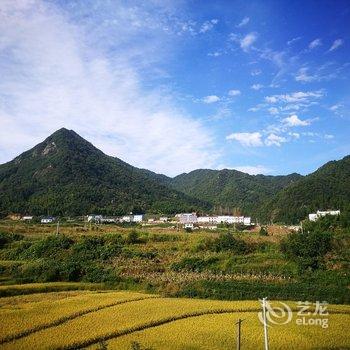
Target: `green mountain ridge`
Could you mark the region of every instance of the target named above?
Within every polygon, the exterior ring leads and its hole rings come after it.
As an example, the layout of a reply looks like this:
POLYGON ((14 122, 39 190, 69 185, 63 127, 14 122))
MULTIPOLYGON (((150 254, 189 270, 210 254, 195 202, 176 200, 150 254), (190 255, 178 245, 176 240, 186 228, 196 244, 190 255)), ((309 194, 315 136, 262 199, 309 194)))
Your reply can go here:
POLYGON ((184 194, 168 187, 159 178, 165 177, 146 170, 136 168, 119 159, 106 155, 73 131, 62 128, 54 133, 41 143, 7 163, 0 166, 0 212, 4 213, 8 212, 59 215, 79 215, 95 212, 106 214, 117 214, 148 211, 169 213, 179 210, 184 211, 210 208, 210 204, 191 198, 184 194))
POLYGON ((200 169, 179 175, 173 178, 144 169, 136 168, 117 158, 106 155, 73 131, 62 128, 34 147, 7 163, 0 165, 0 215, 15 213, 41 215, 82 215, 93 212, 111 215, 118 215, 130 212, 141 213, 146 212, 167 214, 186 211, 196 211, 200 213, 240 213, 257 219, 261 222, 275 221, 289 223, 295 223, 306 217, 308 213, 321 209, 333 208, 343 210, 349 206, 350 198, 350 155, 341 160, 329 162, 311 174, 304 176, 295 173, 283 176, 250 175, 236 170, 222 170, 200 169))

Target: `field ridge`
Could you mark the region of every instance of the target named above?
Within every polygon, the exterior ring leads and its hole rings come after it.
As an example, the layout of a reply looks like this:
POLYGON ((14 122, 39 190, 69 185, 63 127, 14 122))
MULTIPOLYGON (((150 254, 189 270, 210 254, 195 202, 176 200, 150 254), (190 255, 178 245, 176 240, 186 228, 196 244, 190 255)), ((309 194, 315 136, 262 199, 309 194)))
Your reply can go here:
POLYGON ((112 303, 101 305, 91 308, 83 310, 78 311, 69 315, 62 317, 50 322, 38 325, 38 326, 28 329, 27 329, 15 334, 11 334, 5 337, 0 339, 0 344, 4 344, 12 341, 17 340, 30 335, 34 333, 54 327, 58 326, 69 321, 85 315, 112 307, 123 304, 140 301, 148 299, 152 299, 159 298, 159 296, 149 296, 145 297, 141 297, 127 300, 122 300, 112 303))

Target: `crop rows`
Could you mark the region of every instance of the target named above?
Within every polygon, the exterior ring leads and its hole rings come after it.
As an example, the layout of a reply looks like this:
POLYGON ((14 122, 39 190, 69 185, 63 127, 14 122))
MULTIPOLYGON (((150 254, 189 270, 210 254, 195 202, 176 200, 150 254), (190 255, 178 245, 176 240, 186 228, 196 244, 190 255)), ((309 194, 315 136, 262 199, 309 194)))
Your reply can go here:
POLYGON ((78 311, 69 315, 59 318, 50 322, 41 324, 29 329, 24 330, 15 334, 11 334, 1 339, 0 340, 0 344, 2 344, 17 340, 32 334, 49 328, 58 326, 64 323, 87 314, 99 311, 108 308, 127 303, 145 300, 146 299, 151 299, 158 298, 158 296, 149 296, 145 297, 141 297, 127 300, 121 300, 116 302, 110 303, 87 309, 78 311))
MULTIPOLYGON (((129 327, 99 336, 90 338, 83 341, 78 342, 74 342, 68 345, 54 348, 56 350, 71 350, 84 348, 101 342, 106 341, 117 338, 137 332, 156 327, 173 322, 180 320, 196 317, 207 315, 223 314, 234 313, 248 313, 257 312, 261 311, 261 308, 243 309, 235 309, 230 308, 226 309, 208 309, 204 310, 185 313, 178 315, 174 315, 159 319, 160 320, 153 320, 142 324, 129 327)), ((334 314, 350 314, 350 310, 332 310, 331 313, 334 314)), ((292 312, 296 312, 300 310, 295 308, 291 308, 292 312)))

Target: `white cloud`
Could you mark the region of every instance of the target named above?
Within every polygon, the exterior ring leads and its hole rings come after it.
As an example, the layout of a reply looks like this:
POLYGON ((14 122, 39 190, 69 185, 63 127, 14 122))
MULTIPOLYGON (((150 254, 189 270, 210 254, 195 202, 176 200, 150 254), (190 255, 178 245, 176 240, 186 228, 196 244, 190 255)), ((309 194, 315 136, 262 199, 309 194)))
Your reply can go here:
POLYGON ((296 139, 299 139, 300 138, 300 134, 295 132, 289 132, 288 135, 296 139))
POLYGON ((287 40, 287 45, 291 45, 300 40, 302 38, 300 37, 296 37, 292 39, 288 41, 287 40))
POLYGON ((239 90, 232 89, 234 90, 230 90, 228 91, 228 95, 233 97, 234 96, 235 96, 241 95, 241 91, 239 90))
POLYGON ((240 40, 240 47, 241 47, 243 51, 248 51, 253 44, 257 39, 257 34, 255 33, 250 33, 248 34, 240 40))
POLYGON ((262 138, 262 134, 259 132, 255 132, 249 133, 243 132, 245 133, 233 133, 227 136, 226 139, 229 140, 235 140, 237 141, 244 146, 249 147, 256 147, 263 146, 262 138))
POLYGON ((0 15, 0 101, 6 96, 6 104, 0 104, 0 149, 1 161, 6 161, 37 143, 54 131, 63 126, 75 130, 108 154, 118 157, 136 166, 172 175, 198 168, 212 166, 218 153, 209 150, 214 141, 211 133, 201 122, 192 118, 175 105, 172 94, 156 88, 144 88, 144 75, 154 69, 155 63, 167 57, 168 52, 167 41, 174 47, 176 38, 169 39, 163 29, 162 18, 154 17, 164 12, 142 6, 124 7, 120 2, 97 2, 93 8, 76 3, 72 17, 67 18, 69 11, 61 10, 55 3, 36 0, 26 2, 2 0, 0 15))
POLYGON ((213 19, 209 21, 205 21, 200 28, 199 33, 205 33, 213 29, 214 27, 218 22, 218 20, 217 19, 213 19))
POLYGON ((220 101, 220 97, 219 97, 215 95, 210 95, 205 97, 201 100, 205 103, 208 104, 214 103, 220 101))
POLYGON ((217 51, 210 53, 208 53, 208 56, 213 57, 218 57, 222 55, 222 53, 217 51))
POLYGON ((265 97, 265 101, 269 103, 275 103, 279 102, 290 103, 307 101, 311 99, 315 99, 320 98, 324 96, 323 90, 319 90, 317 91, 301 92, 301 91, 288 94, 274 95, 265 97))
POLYGON ((235 170, 250 174, 251 175, 263 174, 267 174, 271 173, 271 169, 267 167, 262 165, 250 166, 249 165, 243 166, 226 166, 222 165, 217 168, 219 170, 226 169, 235 170))
POLYGON ((343 39, 336 39, 333 43, 329 50, 329 51, 333 51, 337 49, 341 46, 342 46, 344 42, 343 39))
POLYGON ((287 126, 291 127, 300 126, 305 126, 310 125, 311 122, 308 120, 303 120, 299 119, 299 117, 295 114, 292 115, 288 117, 283 119, 283 123, 287 126))
POLYGON ((254 90, 259 90, 263 88, 263 85, 261 84, 254 84, 250 87, 254 90))
POLYGON ((259 69, 255 69, 251 71, 251 75, 253 76, 257 76, 261 74, 263 72, 259 69))
POLYGON ((276 107, 270 107, 268 110, 270 114, 275 115, 276 115, 280 112, 279 111, 276 107))
POLYGON ((258 36, 257 33, 253 32, 251 32, 243 37, 240 35, 233 33, 230 34, 230 40, 234 41, 234 42, 238 43, 243 51, 248 52, 251 47, 255 41, 256 41, 258 36))
POLYGON ((244 17, 240 23, 235 27, 238 27, 239 28, 244 26, 247 25, 250 20, 250 18, 248 17, 244 17))
POLYGON ((300 68, 296 76, 295 75, 295 79, 296 81, 309 82, 313 81, 317 78, 308 74, 308 68, 304 67, 302 68, 300 68))
POLYGON ((339 109, 341 106, 341 104, 337 104, 333 105, 329 108, 331 111, 335 111, 339 109))
POLYGON ((326 139, 333 139, 334 137, 334 135, 330 134, 325 134, 324 137, 326 139))
POLYGON ((322 45, 322 40, 319 38, 316 39, 309 43, 309 46, 308 46, 310 50, 311 50, 322 45))
POLYGON ((265 144, 268 146, 274 146, 274 145, 279 147, 283 143, 287 142, 287 139, 281 136, 279 136, 275 134, 272 133, 268 135, 268 136, 265 140, 265 144))

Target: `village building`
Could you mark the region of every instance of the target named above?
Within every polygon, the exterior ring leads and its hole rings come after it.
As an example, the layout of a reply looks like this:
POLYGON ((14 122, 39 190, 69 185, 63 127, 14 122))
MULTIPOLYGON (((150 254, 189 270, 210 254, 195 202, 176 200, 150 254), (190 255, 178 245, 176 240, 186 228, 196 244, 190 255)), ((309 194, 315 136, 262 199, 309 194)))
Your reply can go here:
POLYGON ((93 214, 89 214, 87 217, 87 221, 90 222, 102 222, 100 221, 104 218, 103 217, 102 215, 93 214))
POLYGON ((186 224, 193 223, 191 224, 197 223, 198 220, 197 217, 196 213, 180 213, 182 214, 177 214, 178 219, 181 224, 186 224))
POLYGON ((329 215, 335 216, 340 215, 340 210, 331 210, 321 211, 319 210, 315 213, 313 213, 309 214, 309 220, 312 221, 316 221, 320 218, 329 215))
POLYGON ((138 223, 143 221, 144 215, 134 215, 132 219, 133 222, 138 223))
POLYGON ((23 221, 29 221, 33 220, 33 216, 24 216, 20 219, 23 221))
POLYGON ((45 217, 41 219, 41 224, 47 224, 52 223, 56 220, 55 219, 54 217, 45 217))

